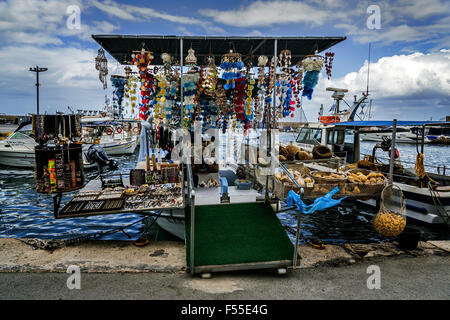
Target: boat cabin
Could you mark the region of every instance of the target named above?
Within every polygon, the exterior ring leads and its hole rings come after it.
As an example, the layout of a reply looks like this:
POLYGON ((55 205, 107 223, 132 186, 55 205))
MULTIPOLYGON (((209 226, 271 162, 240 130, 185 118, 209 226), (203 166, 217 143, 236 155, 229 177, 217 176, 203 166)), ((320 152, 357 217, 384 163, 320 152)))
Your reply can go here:
POLYGON ((310 123, 299 129, 299 133, 296 138, 296 141, 299 146, 310 151, 317 145, 324 145, 330 148, 334 155, 343 158, 345 158, 347 163, 354 163, 360 160, 359 158, 360 152, 360 146, 359 131, 352 128, 346 128, 345 126, 327 125, 320 123, 310 123))

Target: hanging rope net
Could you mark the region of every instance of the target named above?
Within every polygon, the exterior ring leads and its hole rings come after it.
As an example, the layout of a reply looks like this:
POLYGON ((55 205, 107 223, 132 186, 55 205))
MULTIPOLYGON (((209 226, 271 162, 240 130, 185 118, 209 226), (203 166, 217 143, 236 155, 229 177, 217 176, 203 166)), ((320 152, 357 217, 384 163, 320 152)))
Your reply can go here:
POLYGON ((387 237, 395 237, 402 233, 406 225, 406 201, 402 191, 399 187, 389 184, 383 190, 381 194, 381 202, 379 211, 373 221, 374 229, 380 234, 387 237))

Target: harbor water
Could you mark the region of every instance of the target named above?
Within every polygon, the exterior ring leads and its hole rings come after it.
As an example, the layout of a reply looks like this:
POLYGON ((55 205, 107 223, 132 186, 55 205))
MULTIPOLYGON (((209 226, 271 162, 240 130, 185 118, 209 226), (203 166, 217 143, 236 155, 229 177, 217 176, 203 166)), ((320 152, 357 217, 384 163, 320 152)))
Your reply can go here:
MULTIPOLYGON (((140 221, 144 216, 137 214, 120 214, 62 219, 54 220, 52 196, 36 193, 33 171, 0 166, 0 237, 18 238, 69 239, 108 231, 140 221)), ((384 242, 393 240, 379 235, 373 230, 371 222, 376 213, 374 208, 355 202, 348 201, 339 206, 309 215, 305 215, 302 219, 301 232, 302 232, 301 243, 310 238, 318 238, 326 243, 365 242, 384 242)), ((432 146, 426 145, 425 164, 450 167, 449 146, 432 146)), ((446 240, 450 239, 447 227, 421 224, 408 220, 408 225, 412 225, 424 231, 424 240, 446 240)), ((103 236, 102 240, 125 240, 136 239, 144 229, 144 223, 139 222, 121 232, 103 236)), ((137 149, 134 155, 113 157, 120 163, 117 172, 127 172, 135 167, 139 153, 137 149)), ((291 230, 296 228, 297 216, 296 211, 286 211, 278 215, 281 222, 291 230)), ((402 160, 414 163, 416 154, 415 145, 399 145, 402 160)), ((150 231, 150 235, 153 240, 175 240, 177 239, 154 224, 150 231)), ((371 153, 374 143, 362 142, 361 153, 371 153)), ((95 169, 85 172, 87 180, 94 178, 97 174, 95 169)), ((62 206, 68 202, 73 194, 68 193, 63 195, 62 206)), ((295 240, 295 235, 289 233, 291 239, 295 240)))

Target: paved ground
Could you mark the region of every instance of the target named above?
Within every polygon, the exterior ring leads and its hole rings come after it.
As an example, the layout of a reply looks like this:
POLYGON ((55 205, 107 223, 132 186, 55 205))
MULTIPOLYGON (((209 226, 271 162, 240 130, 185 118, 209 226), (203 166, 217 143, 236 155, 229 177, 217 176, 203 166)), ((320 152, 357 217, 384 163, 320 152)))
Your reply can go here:
POLYGON ((286 275, 280 276, 271 271, 259 271, 219 274, 215 274, 210 280, 193 277, 183 272, 171 273, 81 273, 81 289, 69 290, 66 285, 69 274, 61 273, 20 273, 12 272, 0 273, 0 299, 176 299, 450 299, 450 256, 446 255, 416 256, 382 257, 337 267, 322 267, 292 270, 286 275), (367 285, 368 274, 366 269, 371 265, 378 265, 381 273, 381 289, 368 290, 367 285))

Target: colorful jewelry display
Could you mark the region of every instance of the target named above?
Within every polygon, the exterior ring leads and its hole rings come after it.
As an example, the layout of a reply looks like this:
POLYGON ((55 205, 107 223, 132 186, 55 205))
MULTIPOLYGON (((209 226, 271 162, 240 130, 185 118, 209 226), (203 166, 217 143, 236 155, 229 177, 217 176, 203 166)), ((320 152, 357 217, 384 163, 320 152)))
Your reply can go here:
POLYGON ((293 88, 293 92, 294 98, 296 102, 296 107, 300 109, 301 105, 300 93, 303 89, 303 84, 302 86, 303 80, 303 69, 302 62, 300 59, 297 63, 297 72, 293 79, 294 83, 293 88))
POLYGON ((235 89, 235 84, 236 80, 242 77, 240 70, 244 69, 245 65, 242 61, 242 55, 238 53, 231 52, 222 56, 220 67, 223 71, 221 78, 227 82, 224 86, 225 90, 235 89))
POLYGON ((196 94, 197 96, 197 83, 200 77, 199 72, 188 73, 183 75, 184 102, 184 112, 183 125, 187 128, 190 124, 190 118, 193 114, 195 110, 197 103, 196 94))
POLYGON ((334 53, 332 52, 326 52, 325 55, 325 65, 326 73, 328 77, 328 79, 330 79, 332 75, 331 73, 333 61, 334 59, 334 53))
POLYGON ((139 115, 142 120, 147 120, 149 113, 150 98, 151 98, 153 86, 153 76, 148 69, 149 65, 153 59, 152 53, 144 50, 144 47, 139 54, 132 54, 133 63, 138 67, 139 72, 139 76, 141 84, 141 98, 140 113, 139 115))
POLYGON ((128 66, 124 68, 126 76, 125 89, 124 97, 127 99, 125 104, 126 108, 130 106, 131 115, 134 115, 134 107, 135 109, 137 99, 136 94, 137 82, 138 80, 136 76, 135 77, 135 72, 132 72, 131 68, 128 66))
POLYGON ((283 66, 283 73, 287 78, 289 81, 291 78, 291 51, 286 49, 287 50, 282 50, 279 56, 279 64, 283 66))

